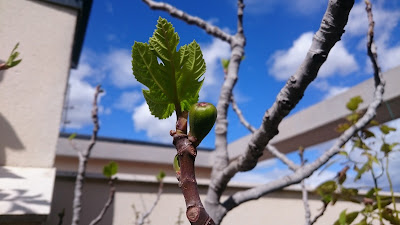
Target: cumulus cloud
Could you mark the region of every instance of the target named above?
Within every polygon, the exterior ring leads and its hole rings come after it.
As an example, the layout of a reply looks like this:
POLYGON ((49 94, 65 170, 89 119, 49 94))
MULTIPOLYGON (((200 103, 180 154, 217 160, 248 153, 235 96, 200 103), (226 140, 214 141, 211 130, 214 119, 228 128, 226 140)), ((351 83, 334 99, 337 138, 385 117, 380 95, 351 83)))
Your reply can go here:
POLYGON ((109 78, 111 79, 112 84, 119 88, 124 88, 138 86, 140 85, 134 77, 132 73, 131 57, 130 51, 123 49, 114 49, 106 55, 103 63, 105 71, 109 74, 109 78))
MULTIPOLYGON (((269 73, 274 76, 278 80, 285 80, 295 73, 298 68, 304 59, 308 50, 311 45, 313 36, 313 32, 307 32, 302 34, 299 38, 295 40, 290 48, 286 50, 278 50, 272 55, 268 61, 268 63, 270 66, 269 73)), ((328 77, 339 74, 340 75, 347 75, 358 70, 358 66, 355 59, 353 55, 349 53, 342 42, 338 42, 333 48, 330 53, 326 62, 322 66, 319 72, 319 77, 328 77)))
POLYGON ((205 100, 206 99, 212 101, 216 101, 219 95, 219 89, 222 83, 224 75, 221 63, 221 59, 228 59, 230 56, 230 48, 229 44, 218 39, 214 38, 211 44, 202 44, 201 46, 203 54, 204 59, 206 63, 207 70, 204 76, 205 78, 202 88, 200 92, 200 100, 205 100))
POLYGON ((114 105, 115 108, 123 110, 128 112, 132 112, 133 111, 135 106, 138 102, 138 101, 142 99, 142 93, 137 91, 133 91, 129 92, 123 92, 120 96, 116 101, 114 105))
MULTIPOLYGON (((86 79, 90 78, 95 75, 95 69, 88 64, 84 59, 80 64, 77 70, 71 70, 69 81, 68 100, 68 106, 71 108, 64 112, 64 117, 68 122, 65 127, 79 129, 83 127, 92 123, 91 116, 91 112, 93 99, 95 90, 95 86, 90 84, 86 79)), ((101 106, 102 112, 105 108, 101 106)))
MULTIPOLYGON (((383 70, 385 71, 399 65, 400 49, 400 45, 390 45, 391 39, 394 29, 399 26, 400 16, 400 10, 386 9, 382 7, 382 4, 375 4, 373 8, 373 12, 375 24, 375 41, 378 48, 379 61, 383 70)), ((362 1, 354 6, 350 14, 348 23, 346 26, 346 34, 348 34, 352 37, 356 37, 361 38, 359 48, 364 50, 366 43, 366 33, 368 29, 368 21, 365 9, 365 5, 362 1)), ((369 59, 367 59, 367 71, 371 71, 371 67, 369 63, 369 59)))
POLYGON ((168 132, 175 129, 175 121, 176 117, 172 116, 168 119, 160 120, 154 117, 150 112, 147 104, 145 102, 133 110, 132 119, 134 124, 134 128, 136 132, 145 131, 146 135, 151 139, 158 142, 171 143, 171 137, 168 132))
POLYGON ((351 87, 343 86, 337 86, 331 85, 325 80, 317 80, 312 83, 313 86, 322 91, 326 93, 325 94, 322 99, 324 100, 327 99, 331 98, 348 90, 351 87))

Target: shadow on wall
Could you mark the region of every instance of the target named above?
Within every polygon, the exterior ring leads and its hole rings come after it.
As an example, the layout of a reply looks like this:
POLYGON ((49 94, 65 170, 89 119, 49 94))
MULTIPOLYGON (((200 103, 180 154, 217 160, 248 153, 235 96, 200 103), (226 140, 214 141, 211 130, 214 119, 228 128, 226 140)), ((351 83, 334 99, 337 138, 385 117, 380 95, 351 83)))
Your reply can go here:
MULTIPOLYGON (((11 125, 8 121, 1 113, 1 108, 6 106, 0 106, 0 166, 5 165, 6 161, 5 157, 6 147, 7 149, 18 150, 25 150, 24 146, 11 125)), ((3 71, 0 71, 0 84, 2 81, 5 73, 4 69, 3 71)), ((2 62, 1 60, 0 63, 2 62)))
POLYGON ((27 190, 19 189, 15 189, 11 190, 7 190, 7 192, 3 191, 0 190, 0 198, 3 202, 7 202, 10 203, 10 207, 4 212, 7 214, 11 214, 20 212, 24 212, 26 214, 36 214, 36 212, 32 211, 32 207, 26 207, 26 205, 42 205, 46 206, 50 204, 47 200, 43 200, 42 198, 42 194, 30 195, 27 190))
MULTIPOLYGON (((100 179, 90 179, 86 178, 82 195, 82 204, 80 224, 89 224, 94 218, 98 216, 108 198, 109 192, 109 187, 106 180, 100 179)), ((59 220, 58 214, 65 209, 65 213, 63 221, 63 224, 71 224, 72 214, 72 204, 74 193, 75 178, 68 178, 56 177, 51 208, 51 212, 47 219, 47 224, 58 224, 59 220)), ((102 220, 97 225, 109 225, 113 224, 114 214, 114 202, 107 211, 102 220)), ((125 224, 134 224, 129 221, 125 224)))

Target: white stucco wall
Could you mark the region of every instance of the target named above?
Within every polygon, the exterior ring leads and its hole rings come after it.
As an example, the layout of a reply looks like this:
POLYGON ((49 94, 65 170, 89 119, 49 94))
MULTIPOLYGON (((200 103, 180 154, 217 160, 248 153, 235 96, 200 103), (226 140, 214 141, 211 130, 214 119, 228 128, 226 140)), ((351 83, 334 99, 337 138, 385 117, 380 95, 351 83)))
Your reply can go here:
POLYGON ((56 142, 59 134, 59 127, 61 116, 64 96, 70 65, 72 48, 76 21, 77 11, 75 10, 40 1, 16 0, 0 0, 0 60, 6 61, 12 49, 16 43, 21 43, 18 50, 21 54, 22 62, 16 67, 0 72, 0 165, 30 167, 52 167, 54 159, 56 142))
MULTIPOLYGON (((304 224, 304 208, 300 191, 290 191, 279 191, 272 193, 257 200, 247 202, 229 212, 222 222, 222 225, 237 225, 241 224, 258 225, 264 225, 268 224, 279 225, 300 225, 304 224)), ((158 188, 158 184, 149 182, 133 182, 118 180, 116 186, 117 190, 113 204, 99 225, 119 225, 134 224, 135 218, 134 211, 132 208, 133 203, 139 212, 143 212, 144 208, 149 209, 155 200, 158 188)), ((180 211, 183 211, 181 219, 184 225, 190 225, 185 214, 186 210, 184 200, 178 185, 169 183, 164 185, 164 191, 158 204, 149 218, 150 224, 155 225, 165 224, 170 225, 176 224, 180 211)), ((82 224, 89 224, 92 219, 96 217, 102 208, 108 197, 108 188, 107 181, 103 179, 88 179, 84 186, 83 203, 81 218, 82 224)), ((71 218, 74 178, 57 177, 55 184, 54 195, 52 205, 52 211, 48 219, 47 224, 57 224, 58 220, 57 214, 65 208, 64 224, 70 223, 71 218)), ((345 209, 349 212, 362 209, 360 205, 348 202, 338 201, 334 206, 330 206, 323 216, 317 221, 316 225, 322 225, 333 224, 338 218, 341 211, 345 209)), ((321 201, 314 195, 310 193, 309 200, 312 216, 312 218, 317 215, 322 207, 321 201)), ((206 186, 201 185, 199 189, 202 199, 205 199, 206 190, 206 186)), ((228 187, 227 194, 242 190, 244 188, 237 188, 228 187)), ((224 194, 223 198, 229 197, 224 194)))

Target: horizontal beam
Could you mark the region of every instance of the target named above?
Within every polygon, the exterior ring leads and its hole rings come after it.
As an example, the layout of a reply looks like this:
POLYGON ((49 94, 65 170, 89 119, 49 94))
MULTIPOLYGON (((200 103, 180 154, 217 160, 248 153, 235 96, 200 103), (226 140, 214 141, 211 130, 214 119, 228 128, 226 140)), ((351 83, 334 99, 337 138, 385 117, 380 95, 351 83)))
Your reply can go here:
MULTIPOLYGON (((279 134, 271 140, 271 144, 275 145, 279 150, 285 154, 297 150, 299 146, 308 147, 336 138, 340 135, 335 129, 339 124, 344 122, 346 117, 349 113, 345 106, 346 102, 351 98, 358 95, 362 97, 364 101, 360 106, 360 110, 365 110, 373 97, 374 80, 372 78, 353 87, 347 91, 331 98, 323 101, 284 119, 279 126, 279 134)), ((383 123, 400 117, 400 84, 400 66, 384 73, 384 77, 386 84, 383 104, 378 109, 376 120, 383 123)), ((230 159, 232 160, 239 156, 246 148, 249 141, 252 135, 248 135, 228 145, 230 159)), ((259 160, 264 160, 272 157, 272 155, 266 152, 259 160)))

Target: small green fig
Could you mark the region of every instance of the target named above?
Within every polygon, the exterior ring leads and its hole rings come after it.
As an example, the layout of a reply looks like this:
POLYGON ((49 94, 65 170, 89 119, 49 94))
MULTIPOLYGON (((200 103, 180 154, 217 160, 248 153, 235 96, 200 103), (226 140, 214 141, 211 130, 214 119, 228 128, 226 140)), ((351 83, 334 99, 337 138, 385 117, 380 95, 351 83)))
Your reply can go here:
POLYGON ((197 103, 192 106, 189 112, 189 120, 190 130, 189 135, 190 135, 196 138, 196 140, 193 144, 194 146, 198 146, 202 140, 203 140, 213 127, 217 117, 217 110, 213 104, 204 102, 199 102, 201 103, 197 103))

